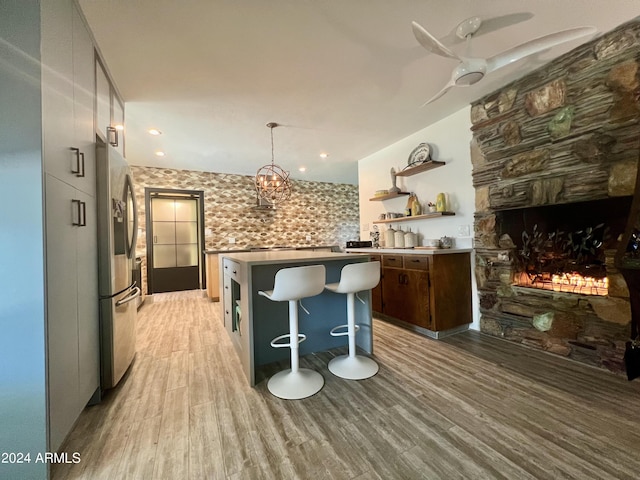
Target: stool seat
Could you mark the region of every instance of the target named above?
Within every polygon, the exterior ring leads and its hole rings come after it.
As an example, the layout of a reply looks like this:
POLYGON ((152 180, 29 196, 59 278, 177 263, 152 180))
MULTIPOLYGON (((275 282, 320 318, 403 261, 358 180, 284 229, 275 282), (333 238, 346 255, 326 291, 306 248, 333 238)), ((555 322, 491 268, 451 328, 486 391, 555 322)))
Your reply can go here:
POLYGON ((305 340, 306 336, 298 332, 298 301, 303 298, 314 296, 323 292, 326 276, 326 271, 324 265, 313 265, 309 266, 283 268, 276 272, 273 289, 257 292, 272 301, 287 301, 289 305, 289 333, 274 338, 271 342, 271 346, 275 348, 289 347, 291 352, 291 368, 278 372, 269 379, 267 387, 274 396, 285 399, 300 399, 308 397, 320 391, 324 384, 324 378, 320 373, 310 369, 299 368, 299 343, 305 340), (287 344, 280 341, 288 338, 287 344))
POLYGON ((325 289, 337 293, 347 294, 347 324, 334 327, 329 334, 333 336, 348 335, 348 355, 343 355, 336 357, 329 362, 328 367, 333 374, 339 377, 351 380, 360 380, 369 378, 377 373, 379 368, 378 364, 371 358, 356 354, 356 346, 355 339, 359 326, 355 324, 355 298, 360 291, 369 290, 377 285, 380 280, 380 261, 346 264, 341 271, 340 281, 336 283, 326 284, 325 289), (336 330, 345 328, 347 330, 338 332, 336 330))

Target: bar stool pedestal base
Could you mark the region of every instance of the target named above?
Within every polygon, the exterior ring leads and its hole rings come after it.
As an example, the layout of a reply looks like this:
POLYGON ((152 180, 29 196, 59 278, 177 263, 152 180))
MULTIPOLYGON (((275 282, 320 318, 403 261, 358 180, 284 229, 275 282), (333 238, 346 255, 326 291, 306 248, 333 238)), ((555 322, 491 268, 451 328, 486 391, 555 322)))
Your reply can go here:
POLYGON ((321 390, 324 384, 324 377, 318 372, 308 369, 300 368, 297 372, 292 372, 291 368, 277 373, 270 378, 267 385, 269 391, 275 396, 280 398, 292 400, 305 398, 315 394, 321 390))
POLYGON ((335 375, 342 378, 352 380, 360 380, 372 377, 378 372, 379 366, 375 361, 367 357, 358 355, 354 356, 342 355, 331 360, 328 365, 329 370, 335 375))

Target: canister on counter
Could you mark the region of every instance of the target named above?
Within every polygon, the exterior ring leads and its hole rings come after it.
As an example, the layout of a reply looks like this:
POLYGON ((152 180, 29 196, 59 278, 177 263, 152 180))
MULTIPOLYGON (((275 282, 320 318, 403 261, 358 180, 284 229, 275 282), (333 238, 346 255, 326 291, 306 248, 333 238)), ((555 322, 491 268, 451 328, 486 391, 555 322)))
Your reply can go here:
POLYGON ((410 227, 407 232, 404 235, 404 244, 405 248, 412 248, 416 246, 417 246, 417 237, 416 233, 412 232, 411 233, 410 227))
POLYGON ((394 239, 394 244, 395 248, 401 248, 405 247, 404 238, 404 233, 400 227, 396 232, 395 230, 394 239))
POLYGON ((385 248, 394 248, 395 244, 395 230, 391 227, 393 226, 389 226, 385 232, 384 231, 385 248))

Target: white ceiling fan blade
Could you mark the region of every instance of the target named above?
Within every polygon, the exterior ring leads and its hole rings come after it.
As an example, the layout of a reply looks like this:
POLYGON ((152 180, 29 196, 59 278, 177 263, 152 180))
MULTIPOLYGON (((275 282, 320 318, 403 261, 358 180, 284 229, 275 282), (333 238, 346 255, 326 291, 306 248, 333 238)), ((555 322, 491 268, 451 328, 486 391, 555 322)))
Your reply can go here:
POLYGON ((414 21, 412 24, 412 30, 417 41, 426 49, 435 54, 446 57, 461 60, 455 53, 450 50, 428 32, 420 25, 414 21))
POLYGON ((433 102, 442 96, 449 90, 455 86, 453 79, 452 79, 437 93, 431 98, 421 105, 421 108, 433 102))
POLYGON ((526 57, 553 47, 560 44, 593 34, 598 30, 594 27, 576 27, 540 37, 524 43, 493 56, 487 59, 487 74, 512 63, 526 57))

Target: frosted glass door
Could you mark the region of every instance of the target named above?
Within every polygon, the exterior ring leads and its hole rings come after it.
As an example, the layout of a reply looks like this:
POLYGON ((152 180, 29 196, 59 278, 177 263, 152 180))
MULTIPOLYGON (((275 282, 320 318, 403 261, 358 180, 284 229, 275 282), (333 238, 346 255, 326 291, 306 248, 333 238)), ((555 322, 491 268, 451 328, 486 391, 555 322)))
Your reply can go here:
POLYGON ((163 268, 191 266, 198 266, 197 201, 193 199, 167 199, 159 198, 152 200, 152 213, 154 253, 154 268, 163 268))
POLYGON ((173 290, 183 290, 189 288, 198 288, 199 248, 198 200, 190 197, 170 197, 151 198, 151 223, 153 239, 153 260, 154 278, 162 279, 160 283, 165 284, 173 290), (192 287, 187 287, 183 280, 188 278, 190 279, 188 283, 192 287), (195 277, 195 285, 192 284, 195 277))

